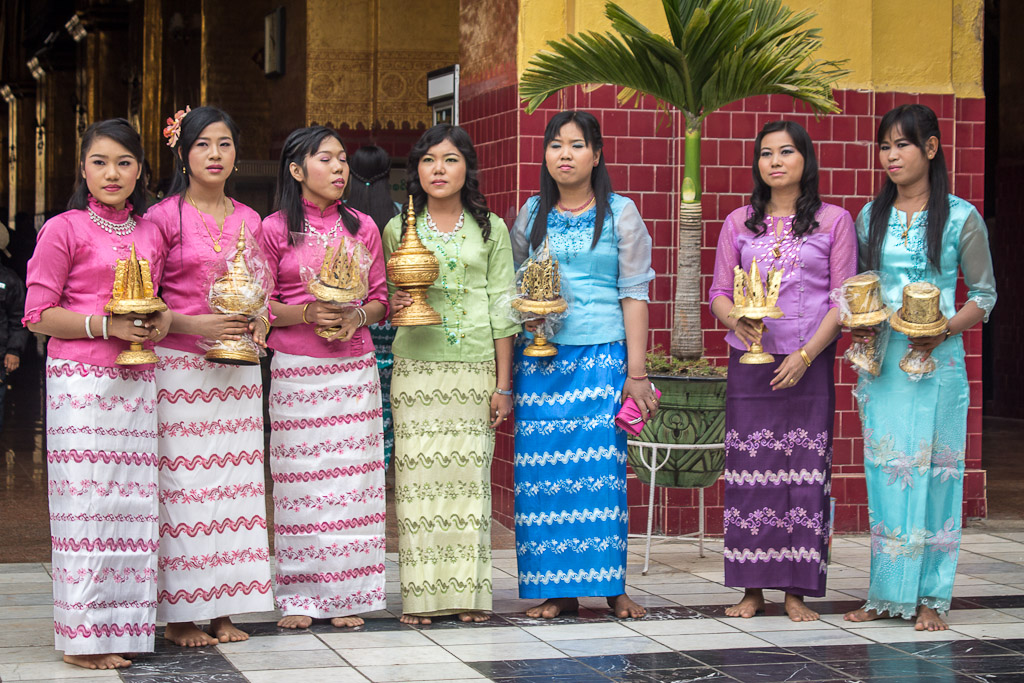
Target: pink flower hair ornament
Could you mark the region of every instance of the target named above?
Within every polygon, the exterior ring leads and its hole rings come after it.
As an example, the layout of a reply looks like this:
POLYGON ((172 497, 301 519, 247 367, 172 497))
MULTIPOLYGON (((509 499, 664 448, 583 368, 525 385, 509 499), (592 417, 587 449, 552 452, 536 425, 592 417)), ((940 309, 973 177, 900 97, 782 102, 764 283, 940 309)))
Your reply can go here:
POLYGON ((164 138, 167 138, 167 145, 173 149, 176 145, 180 134, 181 122, 186 115, 191 111, 191 107, 187 105, 184 110, 178 110, 173 117, 167 118, 167 125, 163 131, 164 138))

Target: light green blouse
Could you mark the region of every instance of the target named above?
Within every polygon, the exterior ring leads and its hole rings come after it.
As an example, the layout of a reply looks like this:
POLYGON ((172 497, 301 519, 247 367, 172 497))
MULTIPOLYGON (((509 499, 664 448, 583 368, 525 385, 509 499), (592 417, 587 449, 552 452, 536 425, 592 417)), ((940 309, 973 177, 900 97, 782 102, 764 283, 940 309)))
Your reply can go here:
MULTIPOLYGON (((507 311, 499 310, 498 301, 514 284, 514 269, 509 232, 504 222, 496 214, 490 213, 490 236, 485 244, 477 221, 467 212, 463 225, 458 231, 448 234, 440 233, 426 225, 425 212, 417 216, 417 232, 423 244, 435 254, 439 263, 440 275, 427 291, 427 303, 443 317, 441 325, 399 327, 392 348, 394 356, 418 360, 477 362, 492 360, 494 356, 493 340, 518 334, 522 327, 509 319, 507 311)), ((405 215, 399 214, 386 225, 383 234, 384 255, 387 259, 400 245, 405 215)), ((389 276, 388 283, 389 292, 393 292, 395 287, 389 276)))

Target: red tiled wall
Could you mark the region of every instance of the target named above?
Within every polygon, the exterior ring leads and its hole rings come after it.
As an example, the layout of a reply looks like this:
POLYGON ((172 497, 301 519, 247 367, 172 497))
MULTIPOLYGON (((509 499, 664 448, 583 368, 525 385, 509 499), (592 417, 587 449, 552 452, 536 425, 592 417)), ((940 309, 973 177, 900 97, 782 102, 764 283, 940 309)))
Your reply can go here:
MULTIPOLYGON (((544 126, 551 113, 566 108, 586 109, 599 117, 605 139, 605 152, 615 190, 635 200, 654 238, 653 264, 658 276, 654 283, 650 308, 651 344, 669 347, 676 246, 676 198, 681 179, 684 129, 680 114, 661 112, 649 98, 640 108, 618 107, 613 89, 606 87, 587 94, 578 89, 550 98, 538 112, 528 116, 517 106, 515 85, 478 95, 462 103, 463 123, 474 139, 480 157, 482 186, 494 211, 511 221, 515 211, 537 189, 544 126)), ((747 202, 751 185, 752 140, 765 122, 783 117, 801 122, 814 138, 819 159, 822 197, 856 214, 873 195, 884 176, 878 170, 873 139, 878 118, 896 104, 919 102, 933 108, 939 116, 954 192, 982 209, 984 157, 984 100, 935 95, 839 91, 835 96, 843 112, 816 120, 803 106, 784 96, 748 98, 708 117, 704 129, 702 151, 705 232, 702 250, 702 288, 705 301, 712 276, 715 246, 724 216, 747 202)), ((837 498, 836 527, 839 531, 867 530, 866 490, 863 477, 861 428, 851 392, 856 376, 848 366, 837 361, 837 409, 835 429, 833 494, 837 498)), ((964 513, 970 516, 985 516, 985 474, 981 467, 981 331, 977 327, 964 334, 971 393, 969 414, 964 513)), ((657 492, 655 527, 672 534, 697 530, 697 492, 688 489, 657 492)), ((511 438, 500 436, 494 466, 495 517, 504 524, 511 523, 512 501, 511 438)), ((716 362, 724 363, 727 353, 724 330, 704 307, 702 318, 706 354, 716 362)), ((648 489, 632 478, 628 495, 632 532, 646 529, 648 489)), ((706 527, 710 533, 722 533, 721 481, 705 491, 706 527)))

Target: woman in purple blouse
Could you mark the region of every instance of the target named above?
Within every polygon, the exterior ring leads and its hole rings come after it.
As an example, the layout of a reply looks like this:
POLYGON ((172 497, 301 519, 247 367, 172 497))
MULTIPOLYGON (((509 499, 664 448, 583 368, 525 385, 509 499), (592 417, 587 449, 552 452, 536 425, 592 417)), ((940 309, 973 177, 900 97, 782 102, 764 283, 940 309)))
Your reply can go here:
POLYGON ((767 123, 755 139, 751 204, 733 211, 725 220, 718 242, 714 279, 709 295, 712 312, 729 329, 726 338, 731 347, 727 390, 724 525, 725 585, 745 588, 743 600, 725 611, 728 616, 752 617, 764 607, 763 588, 784 590, 786 612, 793 621, 813 621, 820 616, 804 604, 804 596, 822 597, 825 593, 834 407, 834 361, 839 330, 838 311, 829 298, 830 291, 856 272, 856 236, 851 215, 840 207, 823 203, 818 195, 818 167, 810 137, 800 125, 785 120, 767 123), (773 268, 784 270, 778 303, 785 317, 768 321, 762 332, 757 320, 731 318, 734 267, 738 265, 748 272, 755 259, 762 274, 773 268), (739 357, 758 339, 775 362, 758 365, 739 364, 739 357))

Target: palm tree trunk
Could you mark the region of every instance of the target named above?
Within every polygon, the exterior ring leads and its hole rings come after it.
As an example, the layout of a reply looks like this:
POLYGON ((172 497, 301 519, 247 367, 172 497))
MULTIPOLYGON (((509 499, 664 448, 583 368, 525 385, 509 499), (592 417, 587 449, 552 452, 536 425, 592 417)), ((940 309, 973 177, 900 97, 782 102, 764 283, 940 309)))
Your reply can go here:
POLYGON ((703 233, 700 173, 700 153, 701 133, 699 124, 694 128, 687 127, 685 135, 684 158, 684 175, 681 196, 679 223, 679 239, 671 343, 671 355, 683 359, 697 359, 703 354, 703 345, 700 315, 700 300, 701 250, 703 233))

